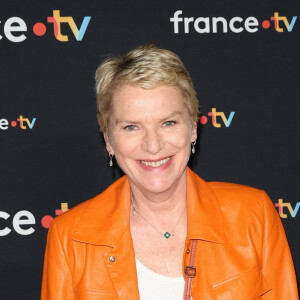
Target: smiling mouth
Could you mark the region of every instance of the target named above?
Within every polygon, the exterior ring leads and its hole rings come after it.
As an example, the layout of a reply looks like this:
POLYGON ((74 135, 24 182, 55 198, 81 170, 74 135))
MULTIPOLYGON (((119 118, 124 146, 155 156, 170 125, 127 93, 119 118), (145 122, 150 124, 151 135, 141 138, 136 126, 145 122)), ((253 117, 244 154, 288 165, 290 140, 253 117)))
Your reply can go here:
POLYGON ((157 161, 140 161, 143 165, 153 167, 158 167, 164 164, 170 160, 172 158, 170 157, 157 161))

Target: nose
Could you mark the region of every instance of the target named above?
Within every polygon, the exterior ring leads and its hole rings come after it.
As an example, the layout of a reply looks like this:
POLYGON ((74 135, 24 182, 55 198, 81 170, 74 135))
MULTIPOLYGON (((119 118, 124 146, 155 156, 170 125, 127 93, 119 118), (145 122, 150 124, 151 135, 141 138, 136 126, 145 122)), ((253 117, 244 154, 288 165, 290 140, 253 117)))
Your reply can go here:
POLYGON ((158 153, 162 150, 164 146, 164 142, 162 138, 158 133, 156 130, 148 130, 145 135, 143 143, 143 150, 153 155, 158 153))

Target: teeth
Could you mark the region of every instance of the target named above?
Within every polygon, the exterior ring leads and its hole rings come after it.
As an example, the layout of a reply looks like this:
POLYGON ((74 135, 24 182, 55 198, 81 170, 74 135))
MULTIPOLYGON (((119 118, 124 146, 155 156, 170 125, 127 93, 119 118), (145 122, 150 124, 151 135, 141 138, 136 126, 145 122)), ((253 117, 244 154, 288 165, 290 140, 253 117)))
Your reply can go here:
POLYGON ((146 161, 141 161, 141 163, 147 166, 156 167, 158 167, 164 164, 169 160, 170 160, 170 157, 167 158, 159 161, 154 162, 146 161))

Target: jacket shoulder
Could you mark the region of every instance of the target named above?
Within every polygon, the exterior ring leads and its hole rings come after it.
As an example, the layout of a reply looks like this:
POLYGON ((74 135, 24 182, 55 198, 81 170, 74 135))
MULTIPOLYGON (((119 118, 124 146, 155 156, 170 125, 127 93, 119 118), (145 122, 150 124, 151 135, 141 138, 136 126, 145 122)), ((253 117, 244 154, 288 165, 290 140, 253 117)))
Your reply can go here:
POLYGON ((216 189, 234 189, 243 190, 243 189, 248 191, 250 190, 257 191, 255 192, 261 191, 260 189, 245 185, 233 183, 221 182, 207 182, 207 184, 211 187, 209 188, 216 189))
POLYGON ((236 206, 237 207, 245 206, 249 211, 251 207, 255 207, 263 210, 264 203, 267 199, 267 202, 272 202, 267 195, 263 190, 249 186, 239 184, 222 182, 208 182, 208 184, 219 200, 221 206, 225 205, 230 205, 232 208, 236 206))
POLYGON ((52 227, 54 224, 61 231, 72 233, 72 228, 76 228, 76 226, 87 208, 101 205, 101 202, 104 202, 118 192, 118 190, 123 184, 125 180, 124 176, 109 186, 106 190, 92 198, 81 203, 70 209, 61 215, 55 217, 51 223, 52 227))
POLYGON ((99 197, 99 195, 91 199, 85 201, 79 204, 60 215, 56 217, 55 217, 51 223, 52 226, 55 225, 59 228, 68 228, 72 227, 77 224, 85 210, 93 200, 99 197))
POLYGON ((225 206, 231 206, 232 209, 244 206, 246 208, 250 206, 254 206, 263 209, 264 203, 265 201, 270 203, 271 201, 267 194, 263 190, 249 186, 240 184, 224 182, 217 182, 219 181, 211 182, 206 182, 195 173, 191 171, 190 173, 195 184, 199 187, 202 185, 207 187, 217 197, 222 209, 225 206))
POLYGON ((221 182, 206 182, 209 186, 216 194, 221 195, 241 196, 245 195, 254 196, 258 196, 265 192, 264 191, 260 189, 245 185, 233 183, 221 182))

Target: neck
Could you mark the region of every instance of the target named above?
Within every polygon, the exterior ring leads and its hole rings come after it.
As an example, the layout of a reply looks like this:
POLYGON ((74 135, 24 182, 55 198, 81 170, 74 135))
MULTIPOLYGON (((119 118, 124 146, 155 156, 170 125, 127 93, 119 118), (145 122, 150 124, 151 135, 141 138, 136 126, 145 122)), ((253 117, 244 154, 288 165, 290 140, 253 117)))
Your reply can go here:
POLYGON ((177 218, 184 210, 186 206, 186 169, 181 177, 167 190, 163 192, 158 193, 154 193, 150 191, 146 191, 138 187, 131 183, 131 193, 132 201, 136 210, 142 213, 145 217, 154 218, 162 218, 165 222, 172 221, 169 219, 177 218))

